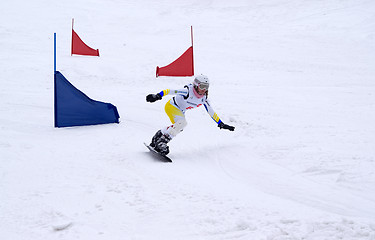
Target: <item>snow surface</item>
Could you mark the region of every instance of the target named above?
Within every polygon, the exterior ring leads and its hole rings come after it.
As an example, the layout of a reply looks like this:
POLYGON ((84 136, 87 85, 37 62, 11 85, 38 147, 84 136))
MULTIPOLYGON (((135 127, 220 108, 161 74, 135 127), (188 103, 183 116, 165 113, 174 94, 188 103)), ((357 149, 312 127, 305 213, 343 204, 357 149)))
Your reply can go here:
POLYGON ((371 0, 267 0, 238 1, 216 0, 182 1, 162 0, 154 1, 126 0, 97 1, 81 0, 50 1, 44 0, 1 0, 0 5, 0 220, 0 238, 4 240, 25 239, 174 239, 247 239, 266 240, 375 239, 375 2, 371 0), (184 132, 170 142, 172 163, 161 163, 151 157, 144 145, 158 129, 170 123, 163 109, 167 98, 153 104, 146 103, 145 96, 167 88, 180 88, 193 78, 155 78, 155 67, 168 65, 190 46, 190 25, 194 29, 194 56, 196 73, 207 74, 211 81, 210 98, 214 108, 224 122, 236 127, 234 133, 218 129, 203 108, 189 111, 187 115, 188 125, 184 132), (53 127, 53 32, 57 33, 57 68, 74 85, 93 99, 112 103, 118 107, 122 123, 115 124, 57 129, 53 127), (70 56, 71 18, 75 18, 75 30, 88 45, 100 50, 101 57, 70 56))

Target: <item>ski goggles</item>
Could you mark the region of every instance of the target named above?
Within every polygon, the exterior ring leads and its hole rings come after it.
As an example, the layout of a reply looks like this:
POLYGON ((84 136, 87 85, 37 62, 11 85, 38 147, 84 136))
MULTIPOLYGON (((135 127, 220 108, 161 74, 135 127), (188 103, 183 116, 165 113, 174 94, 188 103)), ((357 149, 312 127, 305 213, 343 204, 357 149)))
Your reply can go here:
POLYGON ((198 88, 201 90, 203 90, 207 91, 209 86, 209 84, 207 83, 202 83, 204 82, 198 84, 198 88))

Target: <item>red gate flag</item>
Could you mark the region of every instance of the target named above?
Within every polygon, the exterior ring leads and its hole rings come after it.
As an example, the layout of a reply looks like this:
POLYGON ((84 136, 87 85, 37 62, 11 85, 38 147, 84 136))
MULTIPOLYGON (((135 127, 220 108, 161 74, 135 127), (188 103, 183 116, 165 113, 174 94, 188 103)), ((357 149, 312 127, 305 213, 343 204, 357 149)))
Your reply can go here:
POLYGON ((160 69, 157 65, 156 72, 156 77, 161 76, 192 76, 194 75, 194 71, 193 50, 193 39, 192 26, 191 29, 191 36, 192 46, 187 49, 182 55, 170 64, 164 67, 160 67, 160 69))
POLYGON ((164 67, 157 67, 156 70, 156 77, 161 76, 192 76, 194 75, 193 54, 193 47, 189 47, 180 57, 170 64, 164 67))
POLYGON ((99 56, 99 51, 97 48, 96 50, 92 48, 85 44, 74 30, 73 28, 74 20, 73 18, 72 25, 72 42, 71 55, 75 54, 78 55, 98 56, 99 56))

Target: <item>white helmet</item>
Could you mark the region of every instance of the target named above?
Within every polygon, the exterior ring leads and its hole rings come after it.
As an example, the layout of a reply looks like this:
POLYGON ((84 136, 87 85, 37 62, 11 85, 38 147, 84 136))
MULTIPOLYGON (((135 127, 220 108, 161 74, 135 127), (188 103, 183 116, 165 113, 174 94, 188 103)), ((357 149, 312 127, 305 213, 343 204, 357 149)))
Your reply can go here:
POLYGON ((200 88, 201 90, 205 90, 207 91, 209 87, 209 81, 208 77, 202 74, 197 76, 196 76, 193 82, 193 85, 196 87, 200 88))

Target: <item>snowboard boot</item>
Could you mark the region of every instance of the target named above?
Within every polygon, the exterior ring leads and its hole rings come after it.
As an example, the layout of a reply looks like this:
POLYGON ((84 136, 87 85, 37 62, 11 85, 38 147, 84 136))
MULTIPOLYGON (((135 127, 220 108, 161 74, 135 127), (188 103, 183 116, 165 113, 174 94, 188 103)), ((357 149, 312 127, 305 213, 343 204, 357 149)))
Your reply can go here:
POLYGON ((166 155, 169 153, 169 146, 166 144, 172 139, 167 135, 161 134, 163 135, 159 138, 157 140, 155 144, 155 150, 159 152, 161 154, 165 156, 166 155))
POLYGON ((161 136, 163 135, 160 129, 159 131, 157 131, 155 135, 154 135, 150 144, 150 146, 154 148, 156 147, 156 143, 161 136))

